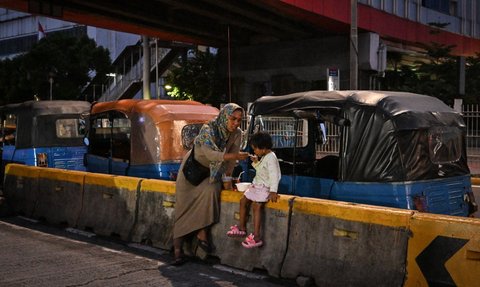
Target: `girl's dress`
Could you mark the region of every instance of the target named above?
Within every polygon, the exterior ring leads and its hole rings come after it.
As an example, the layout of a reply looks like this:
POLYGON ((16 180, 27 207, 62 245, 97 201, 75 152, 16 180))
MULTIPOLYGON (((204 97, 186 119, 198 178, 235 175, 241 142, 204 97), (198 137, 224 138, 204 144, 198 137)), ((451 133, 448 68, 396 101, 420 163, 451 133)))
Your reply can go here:
POLYGON ((274 152, 270 152, 265 155, 256 163, 252 163, 252 166, 256 169, 256 174, 254 178, 251 186, 246 190, 244 194, 246 198, 255 202, 268 202, 268 197, 270 192, 278 192, 278 185, 281 177, 281 173, 279 165, 278 160, 274 152))

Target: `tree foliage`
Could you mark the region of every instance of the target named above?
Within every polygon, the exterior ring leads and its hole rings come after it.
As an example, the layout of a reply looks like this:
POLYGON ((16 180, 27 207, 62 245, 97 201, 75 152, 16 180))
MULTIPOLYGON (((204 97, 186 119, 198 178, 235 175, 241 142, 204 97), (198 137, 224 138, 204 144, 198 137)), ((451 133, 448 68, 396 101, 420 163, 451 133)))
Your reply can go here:
POLYGON ((459 68, 457 58, 450 54, 454 46, 449 46, 431 43, 431 45, 425 46, 426 54, 425 60, 416 62, 411 65, 399 65, 401 59, 398 54, 389 54, 389 63, 392 69, 387 72, 383 83, 386 90, 395 90, 413 92, 433 96, 438 98, 448 104, 453 104, 453 99, 463 97, 465 102, 476 103, 480 100, 480 55, 478 54, 474 57, 467 57, 465 71, 466 75, 466 92, 464 96, 459 94, 459 68))
POLYGON ((85 36, 79 38, 67 36, 59 33, 52 33, 35 44, 28 53, 9 59, 0 62, 0 88, 1 100, 3 104, 21 102, 33 99, 35 94, 40 100, 50 100, 50 87, 52 83, 52 100, 58 100, 62 99, 69 100, 79 99, 83 88, 90 83, 104 83, 107 73, 112 69, 108 50, 96 45, 95 41, 85 36))
POLYGON ((466 57, 466 78, 468 79, 466 82, 466 102, 471 103, 480 103, 480 53, 477 53, 475 57, 466 57))
POLYGON ((208 50, 204 52, 195 49, 189 51, 186 57, 180 57, 177 61, 174 68, 170 70, 165 81, 173 88, 168 93, 171 97, 178 99, 187 99, 199 101, 203 103, 208 103, 217 106, 225 100, 221 96, 221 87, 219 78, 219 74, 217 70, 217 55, 212 53, 208 50))

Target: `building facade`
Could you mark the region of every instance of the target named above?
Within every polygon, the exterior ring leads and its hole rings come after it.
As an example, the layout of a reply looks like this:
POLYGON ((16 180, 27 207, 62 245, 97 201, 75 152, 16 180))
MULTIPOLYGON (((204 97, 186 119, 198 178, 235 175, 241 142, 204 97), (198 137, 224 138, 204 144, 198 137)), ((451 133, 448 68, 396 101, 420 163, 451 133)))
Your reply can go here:
POLYGON ((140 40, 140 36, 133 34, 103 29, 42 16, 37 16, 13 10, 0 8, 0 59, 11 57, 27 52, 39 40, 40 27, 42 27, 46 35, 59 32, 74 35, 86 35, 90 38, 96 41, 97 45, 102 46, 110 51, 111 60, 114 61, 126 46, 135 44, 140 40))
MULTIPOLYGON (((400 53, 406 62, 413 62, 424 57, 425 53, 424 46, 433 42, 445 45, 456 45, 451 52, 461 60, 464 56, 473 56, 480 51, 480 3, 475 0, 359 0, 357 8, 358 34, 358 89, 382 89, 381 80, 387 67, 387 53, 392 52, 400 53)), ((263 95, 276 95, 312 89, 327 89, 330 78, 328 72, 332 70, 338 71, 338 89, 346 90, 350 88, 350 38, 345 26, 342 31, 333 35, 321 36, 315 39, 287 42, 275 42, 234 48, 231 54, 231 69, 233 93, 237 95, 239 101, 249 102, 263 95)), ((343 24, 350 24, 350 1, 285 0, 290 4, 320 16, 340 31, 343 24)))
MULTIPOLYGON (((133 11, 128 11, 122 3, 99 4, 80 9, 69 1, 59 4, 42 1, 21 0, 3 4, 24 11, 31 11, 63 19, 143 34, 169 41, 190 39, 192 43, 201 44, 203 39, 198 35, 213 35, 223 43, 219 48, 220 63, 219 68, 228 79, 227 99, 245 104, 263 95, 276 95, 311 89, 327 89, 331 86, 329 82, 335 75, 335 89, 350 89, 351 49, 352 40, 350 35, 351 0, 257 0, 254 4, 249 1, 239 1, 234 4, 211 1, 211 10, 205 11, 198 1, 182 1, 189 4, 179 7, 174 1, 162 5, 152 0, 146 0, 133 11), (227 34, 223 25, 239 25, 245 33, 242 37, 249 40, 239 45, 228 46, 220 34, 227 34), (222 16, 227 8, 231 14, 243 10, 249 12, 250 16, 239 16, 230 22, 228 17, 222 17, 224 23, 213 16, 222 16), (220 28, 213 31, 202 30, 209 20, 220 28), (190 15, 195 21, 175 21, 176 15, 190 15), (262 18, 266 29, 249 23, 257 18, 262 18), (251 27, 258 30, 277 32, 272 34, 255 34, 251 27), (140 10, 146 7, 164 7, 159 9, 140 10), (295 37, 296 32, 309 36, 305 37, 295 37), (112 10, 108 16, 103 14, 108 8, 112 10), (175 11, 180 13, 161 14, 166 11, 175 11), (281 34, 288 30, 291 34, 281 34)), ((358 60, 358 89, 382 89, 380 84, 387 65, 387 53, 392 52, 400 53, 405 60, 412 62, 425 56, 424 46, 433 42, 445 45, 454 45, 453 54, 459 57, 459 63, 467 56, 473 56, 480 51, 480 5, 477 0, 357 0, 356 11, 358 26, 358 43, 354 49, 358 60)), ((0 57, 13 54, 36 40, 38 22, 42 24, 47 33, 63 29, 76 33, 85 33, 111 51, 112 61, 127 45, 139 40, 139 36, 130 34, 133 40, 125 42, 121 33, 38 16, 31 16, 2 8, 0 15, 0 57)), ((232 39, 238 35, 233 32, 232 39)))

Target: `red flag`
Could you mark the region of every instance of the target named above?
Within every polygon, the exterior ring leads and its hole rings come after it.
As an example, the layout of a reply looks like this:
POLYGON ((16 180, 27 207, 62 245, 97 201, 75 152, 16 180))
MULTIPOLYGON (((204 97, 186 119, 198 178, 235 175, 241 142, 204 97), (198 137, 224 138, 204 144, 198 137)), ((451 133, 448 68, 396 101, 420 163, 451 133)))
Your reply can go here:
POLYGON ((38 24, 38 40, 40 40, 45 37, 46 37, 46 35, 42 26, 39 21, 38 24))

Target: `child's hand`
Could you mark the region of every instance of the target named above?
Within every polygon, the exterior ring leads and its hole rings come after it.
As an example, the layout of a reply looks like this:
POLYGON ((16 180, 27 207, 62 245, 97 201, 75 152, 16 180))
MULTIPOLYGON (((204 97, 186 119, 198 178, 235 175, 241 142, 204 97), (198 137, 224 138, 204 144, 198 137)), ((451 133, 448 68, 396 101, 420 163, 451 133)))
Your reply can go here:
POLYGON ((280 196, 275 192, 269 192, 268 200, 272 201, 273 202, 277 202, 277 201, 280 196))
POLYGON ((249 155, 251 160, 255 163, 259 162, 258 161, 258 156, 257 155, 253 155, 251 154, 249 155))

